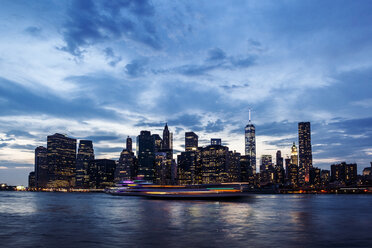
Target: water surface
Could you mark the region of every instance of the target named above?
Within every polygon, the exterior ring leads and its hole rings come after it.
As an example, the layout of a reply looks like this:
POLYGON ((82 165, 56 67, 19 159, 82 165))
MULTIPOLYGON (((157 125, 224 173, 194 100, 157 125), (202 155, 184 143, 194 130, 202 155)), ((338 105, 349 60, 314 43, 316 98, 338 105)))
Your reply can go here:
POLYGON ((152 200, 135 197, 124 197, 95 193, 5 192, 0 192, 0 247, 133 247, 372 247, 372 196, 368 195, 257 195, 237 201, 200 201, 152 200))

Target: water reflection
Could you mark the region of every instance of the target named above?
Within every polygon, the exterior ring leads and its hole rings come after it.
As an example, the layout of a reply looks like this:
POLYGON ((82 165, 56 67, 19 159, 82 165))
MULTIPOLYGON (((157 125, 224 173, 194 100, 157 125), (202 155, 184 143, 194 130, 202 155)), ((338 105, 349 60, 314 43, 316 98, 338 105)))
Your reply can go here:
POLYGON ((122 246, 137 247, 152 247, 156 246, 173 247, 245 247, 249 246, 260 247, 317 247, 321 246, 336 247, 345 246, 354 247, 361 246, 367 247, 372 245, 370 235, 372 214, 368 210, 372 204, 372 197, 352 195, 334 196, 259 195, 237 201, 183 201, 151 200, 134 197, 118 197, 102 194, 89 194, 79 193, 75 194, 16 192, 0 192, 0 241, 1 247, 112 247, 122 246))

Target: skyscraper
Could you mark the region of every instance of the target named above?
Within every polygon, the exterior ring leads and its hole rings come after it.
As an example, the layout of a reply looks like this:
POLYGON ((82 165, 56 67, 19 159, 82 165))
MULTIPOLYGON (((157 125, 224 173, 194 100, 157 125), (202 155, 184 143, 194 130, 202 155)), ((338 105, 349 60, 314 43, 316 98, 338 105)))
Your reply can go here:
POLYGON ((153 181, 154 177, 154 169, 155 149, 154 140, 152 136, 150 131, 141 131, 139 136, 137 136, 137 143, 136 141, 137 146, 138 168, 138 175, 139 177, 143 177, 144 180, 153 181))
POLYGON ((285 168, 283 166, 283 157, 281 156, 281 152, 279 149, 276 153, 276 166, 281 168, 285 168))
POLYGON ((290 163, 295 165, 298 166, 298 153, 297 148, 295 144, 295 142, 293 142, 293 144, 291 148, 291 159, 290 163))
POLYGON ((163 132, 163 138, 162 149, 165 150, 172 149, 171 144, 172 143, 171 139, 171 135, 168 128, 167 124, 166 122, 163 132))
POLYGON ((47 137, 47 154, 49 174, 48 187, 55 188, 69 188, 75 186, 76 155, 76 139, 69 138, 65 135, 60 134, 56 133, 47 137))
POLYGON ((132 139, 128 136, 126 140, 126 149, 130 152, 132 152, 132 139))
POLYGON ((46 187, 48 182, 48 167, 47 152, 47 148, 43 147, 44 146, 40 146, 35 149, 35 170, 34 168, 35 174, 35 187, 42 188, 46 187))
POLYGON ((198 136, 193 132, 186 132, 185 135, 185 151, 189 151, 196 150, 198 147, 198 136))
POLYGON ((80 140, 76 162, 76 185, 74 185, 78 188, 89 188, 89 177, 88 172, 89 162, 94 159, 94 153, 93 144, 91 140, 80 140))
POLYGON ((94 160, 89 161, 89 167, 88 171, 89 177, 89 188, 96 189, 105 189, 103 188, 114 186, 114 177, 116 166, 116 164, 114 160, 104 159, 98 159, 94 160))
POLYGON ((246 125, 245 130, 245 155, 248 155, 250 158, 250 165, 255 168, 256 168, 256 152, 255 127, 251 122, 251 113, 249 109, 249 123, 246 125))
POLYGON ((301 122, 299 123, 298 123, 299 145, 299 183, 301 184, 310 182, 309 181, 309 175, 310 169, 312 166, 312 156, 311 135, 310 122, 301 122))

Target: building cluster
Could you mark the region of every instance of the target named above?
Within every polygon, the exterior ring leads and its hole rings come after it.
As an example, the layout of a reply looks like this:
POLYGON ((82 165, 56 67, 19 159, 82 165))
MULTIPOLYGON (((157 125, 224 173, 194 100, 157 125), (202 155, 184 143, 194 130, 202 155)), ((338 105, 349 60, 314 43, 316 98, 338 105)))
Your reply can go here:
MULTIPOLYGON (((35 171, 29 174, 29 187, 38 189, 47 188, 60 188, 101 189, 112 186, 116 183, 140 178, 157 184, 168 185, 176 185, 213 184, 231 182, 243 182, 254 187, 272 187, 291 188, 312 187, 316 188, 325 187, 331 184, 340 185, 355 185, 358 179, 357 174, 357 165, 344 163, 331 165, 331 170, 322 170, 312 166, 312 154, 310 122, 298 122, 298 150, 294 141, 291 150, 291 155, 283 158, 281 151, 277 151, 275 165, 271 155, 262 155, 260 161, 259 172, 256 172, 256 147, 255 128, 250 119, 245 128, 245 155, 230 150, 227 146, 222 145, 221 139, 213 138, 208 146, 202 147, 198 145, 198 135, 193 132, 185 132, 185 150, 177 156, 177 162, 173 157, 173 139, 166 123, 162 137, 149 131, 141 131, 136 140, 136 154, 132 151, 133 143, 129 136, 126 141, 126 148, 122 150, 118 160, 102 159, 95 159, 92 140, 80 140, 77 149, 77 140, 58 133, 47 137, 47 147, 40 146, 35 149, 35 171)), ((366 178, 371 175, 371 170, 365 169, 366 178)))

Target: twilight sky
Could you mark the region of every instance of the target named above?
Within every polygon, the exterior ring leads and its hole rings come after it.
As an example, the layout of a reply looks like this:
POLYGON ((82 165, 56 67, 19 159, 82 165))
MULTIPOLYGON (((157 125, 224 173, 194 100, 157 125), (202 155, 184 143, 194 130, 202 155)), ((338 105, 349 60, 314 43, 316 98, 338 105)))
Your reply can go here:
POLYGON ((200 145, 207 145, 210 138, 220 137, 231 150, 244 151, 244 127, 248 120, 248 107, 252 108, 252 121, 256 126, 258 158, 263 154, 274 154, 279 148, 285 156, 294 140, 298 145, 297 121, 311 121, 314 166, 328 169, 331 163, 344 161, 358 163, 358 173, 372 161, 372 1, 356 0, 322 1, 199 1, 103 1, 76 0, 72 1, 33 1, 3 0, 0 14, 0 182, 27 185, 27 174, 33 170, 34 150, 36 146, 46 145, 46 136, 58 132, 79 139, 93 139, 96 157, 117 159, 129 134, 134 140, 141 130, 149 130, 160 134, 166 121, 173 132, 175 151, 183 151, 184 131, 194 131, 199 135, 200 145))

